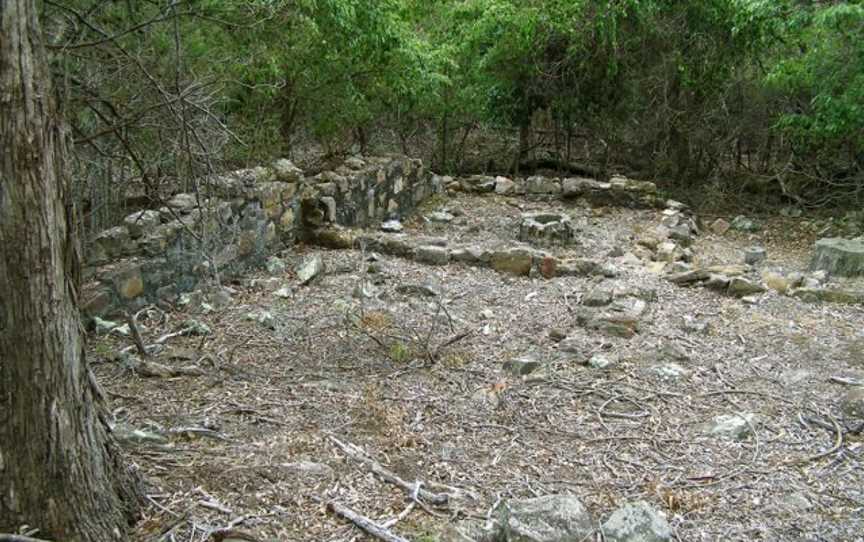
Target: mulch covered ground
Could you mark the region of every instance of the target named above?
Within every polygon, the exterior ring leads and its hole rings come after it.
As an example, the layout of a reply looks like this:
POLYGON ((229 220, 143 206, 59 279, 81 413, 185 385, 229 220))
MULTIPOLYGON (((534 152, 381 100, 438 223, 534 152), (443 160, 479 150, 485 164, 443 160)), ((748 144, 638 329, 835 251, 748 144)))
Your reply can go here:
MULTIPOLYGON (((860 420, 845 419, 839 405, 850 381, 864 381, 864 307, 809 304, 771 292, 752 305, 705 289, 680 289, 639 265, 620 264, 619 278, 519 278, 459 265, 432 267, 382 255, 368 274, 368 255, 355 251, 323 251, 327 274, 309 286, 300 286, 291 271, 277 276, 279 286, 290 286, 293 296, 276 298, 264 272, 231 285, 232 301, 203 315, 188 307, 140 314, 144 342, 149 344, 193 317, 211 327, 212 335, 171 337, 156 361, 171 366, 194 366, 200 374, 161 378, 143 377, 113 355, 132 342, 119 336, 90 337, 90 353, 118 424, 162 435, 162 439, 128 445, 128 457, 147 480, 149 508, 136 530, 136 540, 204 541, 217 529, 236 528, 264 541, 364 541, 363 533, 325 507, 331 500, 379 522, 398 519, 389 529, 409 539, 432 541, 444 525, 470 517, 484 518, 503 499, 567 492, 579 496, 600 524, 621 504, 642 499, 666 513, 678 540, 861 540, 864 532, 864 456, 860 420), (635 338, 606 337, 576 325, 580 299, 599 286, 649 301, 635 338), (398 477, 434 492, 465 491, 446 507, 412 505, 412 495, 347 456, 338 444, 355 445, 398 477), (747 416, 749 428, 741 439, 727 439, 707 432, 714 418, 721 415, 747 416), (541 363, 540 368, 523 377, 504 369, 505 362, 526 355, 541 363), (432 284, 440 295, 430 298, 398 286, 432 284), (596 353, 614 361, 606 370, 584 365, 596 353), (362 280, 373 285, 374 299, 353 296, 362 280), (686 371, 677 378, 657 369, 672 362, 686 371), (274 316, 272 325, 246 318, 263 310, 274 316)), ((407 224, 411 234, 444 236, 460 243, 495 244, 514 238, 521 211, 554 208, 573 213, 586 233, 575 254, 601 258, 617 246, 627 250, 660 219, 653 211, 561 207, 559 203, 462 196, 437 203, 458 215, 448 224, 429 223, 418 216, 407 224)), ((706 233, 695 246, 699 258, 740 264, 742 248, 759 241, 769 246, 769 265, 804 268, 807 253, 784 241, 782 227, 769 229, 769 240, 731 233, 721 239, 706 233)), ((317 249, 300 247, 285 257, 289 267, 317 249)))

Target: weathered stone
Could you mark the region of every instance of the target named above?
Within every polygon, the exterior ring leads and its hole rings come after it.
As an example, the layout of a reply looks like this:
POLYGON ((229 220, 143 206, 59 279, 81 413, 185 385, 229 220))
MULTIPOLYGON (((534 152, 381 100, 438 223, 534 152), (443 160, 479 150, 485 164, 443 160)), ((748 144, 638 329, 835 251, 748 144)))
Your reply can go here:
POLYGON ((276 181, 294 183, 298 183, 303 180, 303 171, 294 165, 290 160, 282 158, 275 160, 271 166, 276 181))
POLYGON ((557 276, 606 276, 604 268, 605 263, 603 261, 589 258, 575 258, 562 261, 558 263, 557 276))
POLYGON ((287 266, 283 260, 275 256, 270 256, 265 263, 265 267, 268 273, 272 275, 285 273, 287 266))
POLYGON ((474 175, 460 180, 458 184, 460 189, 467 192, 482 193, 493 192, 496 187, 496 180, 494 177, 481 175, 474 175))
POLYGON ((252 312, 246 314, 245 318, 250 321, 254 321, 266 328, 272 330, 276 330, 276 322, 274 316, 268 311, 261 310, 252 312))
POLYGON ((521 218, 519 230, 519 237, 521 241, 542 245, 562 245, 571 244, 575 241, 576 229, 568 215, 561 213, 524 213, 521 218))
POLYGON ((706 432, 719 437, 731 439, 741 439, 749 435, 752 431, 751 427, 756 423, 756 415, 748 412, 742 415, 737 414, 731 415, 720 415, 714 418, 711 423, 707 424, 705 427, 706 432))
POLYGON ((499 194, 505 195, 514 193, 516 188, 516 183, 512 180, 506 177, 499 176, 495 178, 495 192, 499 194))
POLYGON ((528 194, 548 194, 546 195, 559 194, 561 191, 561 185, 558 180, 540 176, 531 176, 525 182, 525 189, 528 194))
POLYGON ((198 206, 198 200, 195 194, 189 193, 180 193, 175 195, 167 202, 167 206, 172 209, 179 212, 186 213, 190 212, 198 206))
POLYGON ((771 271, 766 271, 762 273, 762 279, 767 287, 779 293, 784 294, 788 292, 793 286, 793 282, 787 277, 780 273, 771 271))
POLYGON ((279 288, 273 292, 272 296, 282 299, 288 299, 293 297, 294 293, 288 285, 279 288))
POLYGON ((431 222, 438 223, 444 223, 444 224, 452 222, 455 217, 451 213, 443 211, 436 211, 426 215, 426 219, 431 222))
POLYGON ((506 361, 503 365, 503 369, 514 376, 523 376, 531 373, 540 368, 541 363, 532 357, 525 356, 523 357, 516 358, 506 361))
POLYGON ((809 270, 822 270, 834 275, 849 277, 860 276, 864 275, 864 241, 838 238, 823 238, 816 242, 809 270))
POLYGON ((584 178, 567 178, 562 181, 562 196, 566 198, 572 198, 582 196, 591 192, 604 191, 608 191, 611 187, 610 183, 600 182, 592 179, 584 178))
POLYGON ((595 369, 606 369, 614 365, 614 361, 611 357, 601 354, 594 354, 588 361, 588 366, 595 369))
POLYGON ((671 380, 680 378, 687 375, 688 373, 687 369, 676 363, 666 363, 652 366, 650 369, 656 375, 663 379, 667 379, 671 380))
POLYGON ((732 221, 730 225, 731 229, 737 230, 742 232, 751 233, 759 231, 761 227, 758 223, 753 220, 741 215, 735 217, 732 221))
POLYGON ((639 322, 647 307, 646 302, 640 299, 632 298, 622 298, 615 300, 609 308, 596 315, 587 322, 588 327, 599 330, 604 334, 626 338, 632 337, 639 329, 639 322))
POLYGON ((319 199, 321 204, 324 209, 325 217, 325 221, 331 223, 336 223, 336 213, 337 211, 335 198, 327 196, 319 199))
POLYGON ((109 260, 133 253, 135 245, 133 244, 127 227, 123 226, 116 226, 100 233, 92 240, 91 252, 88 256, 88 260, 92 263, 104 263, 109 260))
POLYGON ((656 259, 663 262, 672 263, 681 259, 682 259, 682 251, 679 245, 672 241, 667 241, 658 245, 656 251, 656 259))
POLYGON ((136 239, 150 233, 161 224, 161 216, 159 212, 155 210, 143 210, 129 215, 124 218, 124 224, 128 230, 130 237, 136 239))
POLYGON ((864 290, 847 290, 839 288, 826 288, 817 286, 813 287, 804 286, 804 287, 794 289, 789 292, 791 296, 806 302, 822 302, 848 304, 864 304, 864 290))
POLYGON ((295 272, 300 283, 304 285, 311 283, 315 278, 324 273, 324 263, 320 255, 316 254, 305 257, 301 263, 295 268, 295 272))
POLYGON ((491 255, 490 251, 481 247, 471 246, 460 248, 458 248, 451 251, 451 261, 472 265, 478 265, 490 262, 491 255))
POLYGON ((576 542, 588 539, 594 532, 593 520, 585 507, 577 497, 570 495, 548 495, 534 498, 510 501, 499 509, 499 518, 496 524, 497 540, 505 540, 509 542, 576 542))
POLYGON ((420 284, 416 283, 410 283, 398 285, 395 289, 396 292, 404 295, 426 297, 434 297, 440 295, 441 289, 439 285, 431 281, 428 281, 420 284))
POLYGON ((415 259, 417 262, 432 265, 446 265, 449 261, 450 255, 447 248, 433 245, 418 246, 415 253, 415 259))
POLYGON ((608 305, 613 302, 614 290, 610 288, 600 286, 602 287, 596 287, 583 297, 582 302, 583 305, 592 307, 596 307, 608 305))
POLYGON ((533 253, 530 249, 519 247, 493 251, 490 256, 490 264, 493 269, 499 272, 517 275, 527 276, 531 271, 533 260, 533 253))
POLYGON ((602 526, 603 535, 608 542, 666 542, 672 539, 673 533, 667 521, 665 514, 656 510, 644 501, 638 501, 616 510, 602 526))
POLYGON ((388 233, 399 233, 403 231, 403 226, 399 220, 387 220, 382 223, 380 227, 381 231, 388 233))
POLYGON ((453 522, 447 522, 438 535, 434 540, 437 542, 492 542, 495 536, 486 526, 484 521, 473 519, 467 519, 453 522))
POLYGON ((541 258, 538 265, 538 270, 541 275, 542 276, 547 279, 551 279, 555 277, 557 273, 557 264, 558 262, 556 258, 550 256, 546 256, 541 258))
POLYGON ((309 231, 309 242, 325 248, 336 249, 349 249, 355 247, 356 239, 355 233, 351 230, 337 226, 337 227, 320 228, 309 231))
POLYGON ((740 277, 734 277, 729 280, 728 289, 728 294, 738 297, 744 297, 765 292, 765 287, 750 280, 740 277))
POLYGON ((767 259, 767 251, 763 247, 759 246, 753 246, 745 249, 744 254, 744 260, 746 264, 751 265, 755 265, 760 263, 767 259))

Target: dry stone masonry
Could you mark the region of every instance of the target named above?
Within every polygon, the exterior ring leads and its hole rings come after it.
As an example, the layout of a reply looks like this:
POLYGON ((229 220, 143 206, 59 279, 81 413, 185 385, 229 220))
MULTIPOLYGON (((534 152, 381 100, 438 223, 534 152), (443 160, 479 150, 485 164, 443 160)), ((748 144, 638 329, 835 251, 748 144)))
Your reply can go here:
POLYGON ((90 316, 106 314, 118 308, 136 308, 159 300, 174 301, 181 292, 189 291, 208 281, 220 281, 254 267, 262 266, 271 253, 300 241, 352 246, 353 242, 342 238, 331 226, 362 227, 407 214, 419 203, 442 188, 441 178, 425 171, 420 160, 400 158, 353 158, 337 169, 309 177, 287 160, 278 160, 269 166, 236 171, 201 180, 199 194, 176 194, 157 209, 141 210, 129 215, 122 224, 101 233, 90 241, 86 258, 84 312, 90 316))

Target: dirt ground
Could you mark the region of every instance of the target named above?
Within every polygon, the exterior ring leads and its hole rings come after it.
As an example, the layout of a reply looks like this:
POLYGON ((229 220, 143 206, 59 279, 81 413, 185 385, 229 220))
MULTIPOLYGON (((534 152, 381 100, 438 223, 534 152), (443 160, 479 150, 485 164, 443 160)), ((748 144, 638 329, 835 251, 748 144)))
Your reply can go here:
MULTIPOLYGON (((196 367, 203 374, 146 379, 113 356, 131 340, 116 336, 90 337, 90 354, 118 424, 162 435, 163 439, 127 446, 129 459, 147 480, 148 507, 134 540, 205 541, 214 530, 233 526, 263 541, 365 541, 363 533, 321 504, 333 500, 379 522, 397 517, 410 503, 410 495, 346 457, 335 441, 353 444, 405 480, 437 491, 456 486, 471 494, 444 507, 415 507, 390 528, 410 540, 432 542, 445 524, 465 518, 482 518, 503 499, 569 492, 581 499, 600 526, 614 509, 629 501, 645 500, 666 513, 678 540, 864 540, 864 447, 859 420, 845 419, 839 405, 850 379, 864 380, 864 307, 806 303, 770 292, 751 305, 706 289, 677 287, 639 265, 621 263, 618 278, 518 278, 456 264, 434 267, 381 255, 367 274, 369 255, 354 250, 321 251, 328 272, 310 286, 300 286, 291 270, 313 247, 300 247, 284 256, 289 270, 274 281, 291 289, 289 298, 275 297, 263 272, 234 283, 231 302, 204 315, 185 308, 141 313, 145 344, 195 318, 212 328, 211 336, 170 338, 156 360, 167 365, 196 367), (648 301, 648 309, 634 338, 605 337, 577 325, 575 314, 583 297, 599 286, 648 301), (746 436, 726 439, 705 430, 718 415, 749 416, 746 436), (527 376, 514 376, 503 364, 526 355, 541 365, 527 376), (433 284, 441 293, 427 298, 401 286, 433 284), (375 297, 359 299, 352 295, 363 280, 374 284, 375 297), (601 370, 584 363, 598 353, 614 362, 601 370), (268 326, 246 317, 263 310, 274 316, 268 326), (676 377, 657 369, 671 362, 685 370, 676 377)), ((633 246, 639 233, 655 226, 661 217, 653 211, 562 207, 560 203, 461 196, 434 202, 457 216, 448 225, 428 222, 419 215, 406 223, 411 234, 446 237, 453 242, 493 244, 513 239, 520 211, 557 208, 577 215, 583 242, 572 253, 597 257, 633 246)), ((694 248, 700 260, 740 264, 743 249, 757 241, 767 246, 770 266, 805 269, 808 255, 791 223, 777 223, 760 234, 702 235, 694 248)))

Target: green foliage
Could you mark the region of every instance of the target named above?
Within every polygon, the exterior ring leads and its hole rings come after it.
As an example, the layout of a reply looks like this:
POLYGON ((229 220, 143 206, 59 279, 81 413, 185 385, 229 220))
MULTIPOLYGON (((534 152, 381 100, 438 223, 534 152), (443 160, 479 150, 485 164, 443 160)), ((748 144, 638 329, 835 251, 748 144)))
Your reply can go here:
POLYGON ((227 162, 255 163, 289 153, 312 139, 327 153, 341 153, 388 128, 404 136, 429 128, 437 169, 458 168, 471 132, 480 126, 507 134, 520 130, 519 157, 529 148, 528 138, 540 115, 568 138, 578 130, 623 156, 643 159, 636 165, 658 175, 701 180, 741 165, 742 156, 763 153, 759 168, 776 169, 782 153, 793 153, 799 163, 816 157, 832 169, 864 168, 864 5, 861 1, 803 2, 796 0, 327 0, 195 0, 172 7, 154 3, 106 2, 95 8, 83 0, 71 0, 63 5, 47 3, 46 15, 56 66, 71 83, 70 113, 79 140, 95 143, 102 154, 131 155, 136 169, 183 174, 206 148, 227 162), (179 120, 175 106, 169 123, 159 102, 186 92, 191 97, 179 120), (210 135, 200 145, 187 134, 190 129, 210 135), (122 137, 112 151, 101 146, 105 137, 122 137), (785 147, 779 150, 773 140, 779 133, 785 147))
POLYGON ((775 89, 793 98, 793 110, 785 113, 779 118, 778 127, 795 138, 796 142, 804 148, 816 148, 832 146, 841 146, 858 153, 864 152, 864 6, 857 2, 820 6, 796 12, 783 27, 785 47, 781 56, 768 74, 767 81, 775 89))

